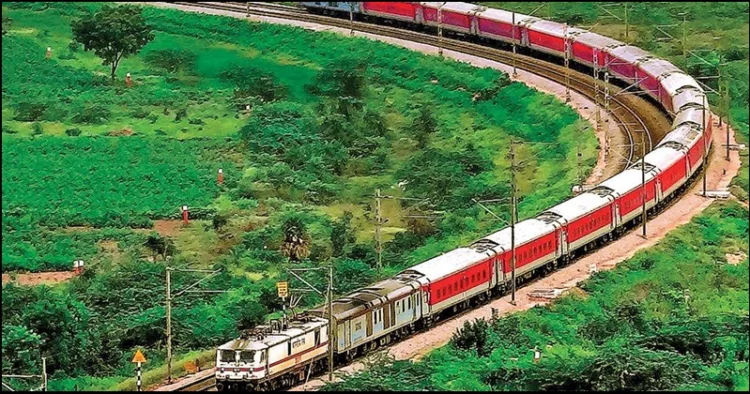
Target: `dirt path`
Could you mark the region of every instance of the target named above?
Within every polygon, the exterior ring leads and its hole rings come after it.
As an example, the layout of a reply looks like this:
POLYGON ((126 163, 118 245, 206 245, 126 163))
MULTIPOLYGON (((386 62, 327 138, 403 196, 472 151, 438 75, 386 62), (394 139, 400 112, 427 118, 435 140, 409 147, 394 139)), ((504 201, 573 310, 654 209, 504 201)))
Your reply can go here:
POLYGON ((25 286, 34 286, 44 284, 51 285, 63 282, 68 280, 75 276, 75 273, 71 271, 60 271, 58 272, 26 273, 14 274, 15 279, 9 274, 2 274, 2 287, 11 282, 25 286))
POLYGON ((153 230, 162 236, 174 237, 180 232, 183 224, 182 220, 154 220, 154 226, 153 230))
MULTIPOLYGON (((479 318, 487 319, 491 317, 491 308, 497 309, 500 315, 525 310, 545 302, 530 301, 528 295, 532 290, 558 288, 571 288, 590 276, 589 269, 594 264, 598 270, 608 270, 613 268, 619 263, 632 257, 636 252, 655 245, 671 230, 688 222, 711 204, 713 200, 703 198, 699 194, 702 189, 702 183, 699 178, 683 197, 660 215, 647 223, 648 239, 643 239, 638 228, 614 242, 554 273, 518 290, 516 307, 510 304, 510 295, 494 300, 487 305, 445 322, 427 332, 423 332, 393 346, 387 350, 396 360, 419 359, 432 350, 448 343, 453 333, 466 322, 479 318)), ((740 168, 739 152, 734 151, 730 153, 730 161, 726 161, 723 155, 723 150, 717 148, 724 143, 725 128, 720 128, 715 122, 714 147, 710 159, 707 175, 708 190, 727 190, 728 186, 740 168)), ((337 370, 341 373, 348 374, 361 370, 365 366, 361 361, 337 370)), ((307 390, 314 390, 328 380, 326 376, 310 381, 307 385, 307 390)), ((303 384, 292 389, 293 392, 306 390, 303 384)), ((734 131, 730 130, 730 143, 734 143, 734 131)))

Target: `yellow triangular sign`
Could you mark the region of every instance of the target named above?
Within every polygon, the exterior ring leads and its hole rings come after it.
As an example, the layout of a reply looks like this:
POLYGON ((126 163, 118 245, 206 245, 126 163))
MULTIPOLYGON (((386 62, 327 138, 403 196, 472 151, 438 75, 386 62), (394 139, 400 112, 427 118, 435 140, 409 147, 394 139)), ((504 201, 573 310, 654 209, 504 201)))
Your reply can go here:
POLYGON ((132 361, 134 363, 144 363, 146 362, 146 358, 145 357, 140 350, 137 350, 132 361))

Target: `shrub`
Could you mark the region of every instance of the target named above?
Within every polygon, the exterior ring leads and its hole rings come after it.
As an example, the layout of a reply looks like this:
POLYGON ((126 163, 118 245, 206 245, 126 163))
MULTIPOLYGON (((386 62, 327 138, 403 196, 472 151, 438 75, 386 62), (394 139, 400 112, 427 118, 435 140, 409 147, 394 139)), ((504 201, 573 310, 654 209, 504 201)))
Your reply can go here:
POLYGON ((71 128, 66 130, 65 129, 65 134, 72 137, 81 135, 82 131, 78 128, 71 128))
POLYGON ((82 124, 102 124, 107 121, 111 114, 109 109, 105 107, 97 105, 93 105, 85 108, 71 118, 72 122, 82 124))
POLYGON ((36 102, 21 102, 16 105, 14 120, 27 122, 31 122, 41 120, 48 108, 48 106, 46 103, 36 102))
POLYGON ((38 122, 35 122, 32 127, 32 131, 33 135, 42 135, 44 130, 42 124, 38 122))
POLYGON ((145 55, 145 62, 152 66, 163 70, 169 73, 175 73, 180 71, 191 72, 195 63, 196 55, 192 51, 180 49, 153 50, 145 55))

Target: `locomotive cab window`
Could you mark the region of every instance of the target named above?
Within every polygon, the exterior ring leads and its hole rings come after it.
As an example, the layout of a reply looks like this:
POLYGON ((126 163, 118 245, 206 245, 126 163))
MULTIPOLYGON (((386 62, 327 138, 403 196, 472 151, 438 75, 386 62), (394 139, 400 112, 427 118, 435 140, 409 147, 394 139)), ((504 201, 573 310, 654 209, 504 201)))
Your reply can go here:
POLYGON ((252 363, 254 359, 254 356, 255 352, 253 351, 241 351, 240 354, 240 361, 244 363, 252 363))

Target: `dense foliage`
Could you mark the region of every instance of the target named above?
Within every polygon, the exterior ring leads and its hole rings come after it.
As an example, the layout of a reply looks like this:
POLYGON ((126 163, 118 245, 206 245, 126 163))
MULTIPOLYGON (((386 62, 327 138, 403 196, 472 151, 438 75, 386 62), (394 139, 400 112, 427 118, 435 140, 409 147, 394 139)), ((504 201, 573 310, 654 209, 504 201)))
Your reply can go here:
POLYGON ((713 206, 686 225, 671 233, 658 246, 638 254, 613 270, 598 273, 581 286, 582 290, 563 297, 553 304, 502 317, 493 314, 492 320, 468 322, 456 333, 450 345, 435 351, 423 361, 413 363, 409 361, 381 362, 366 371, 345 379, 342 383, 326 386, 325 390, 404 390, 581 390, 592 391, 633 390, 748 390, 748 257, 738 264, 729 264, 727 254, 746 253, 748 249, 748 210, 735 202, 713 206), (533 350, 539 350, 542 356, 538 364, 533 361, 533 350))

